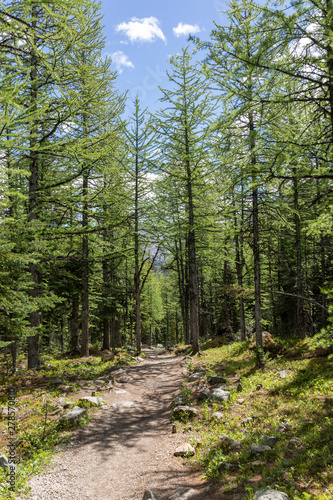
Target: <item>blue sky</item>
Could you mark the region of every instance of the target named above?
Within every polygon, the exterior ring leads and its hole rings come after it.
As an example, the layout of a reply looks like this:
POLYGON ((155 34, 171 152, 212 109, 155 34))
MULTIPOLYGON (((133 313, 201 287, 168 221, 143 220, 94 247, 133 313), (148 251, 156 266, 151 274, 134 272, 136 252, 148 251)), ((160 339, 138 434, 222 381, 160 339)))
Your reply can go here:
POLYGON ((105 52, 112 57, 113 62, 112 67, 120 73, 116 85, 121 91, 128 90, 128 113, 131 109, 131 103, 137 94, 143 106, 153 110, 162 106, 156 102, 161 95, 157 86, 168 87, 168 80, 165 72, 169 67, 168 60, 169 56, 180 52, 182 47, 187 46, 189 33, 195 34, 203 40, 208 40, 210 33, 214 26, 213 20, 219 23, 225 22, 225 16, 219 11, 226 10, 226 0, 168 0, 120 0, 116 1, 108 0, 102 0, 103 23, 105 27, 106 44, 105 52))

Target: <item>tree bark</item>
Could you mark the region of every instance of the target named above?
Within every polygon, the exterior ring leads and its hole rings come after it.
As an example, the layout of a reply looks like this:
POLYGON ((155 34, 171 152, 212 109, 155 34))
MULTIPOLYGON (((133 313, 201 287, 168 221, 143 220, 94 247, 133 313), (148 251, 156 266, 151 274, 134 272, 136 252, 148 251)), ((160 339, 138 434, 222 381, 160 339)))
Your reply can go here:
POLYGON ((252 193, 252 215, 253 245, 254 274, 255 294, 255 320, 256 346, 262 349, 263 345, 262 336, 262 325, 261 296, 261 281, 260 258, 259 233, 259 216, 258 193, 258 189, 256 185, 257 180, 256 171, 256 162, 257 164, 255 148, 256 147, 255 138, 255 128, 252 113, 249 113, 249 119, 250 145, 252 172, 252 179, 254 187, 252 193))

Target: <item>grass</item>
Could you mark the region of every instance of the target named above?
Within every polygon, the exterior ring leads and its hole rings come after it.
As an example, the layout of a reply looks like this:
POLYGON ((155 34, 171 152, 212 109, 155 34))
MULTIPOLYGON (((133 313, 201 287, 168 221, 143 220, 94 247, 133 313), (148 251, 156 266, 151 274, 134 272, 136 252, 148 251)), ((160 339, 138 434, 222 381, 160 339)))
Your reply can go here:
MULTIPOLYGON (((9 443, 14 443, 17 468, 15 477, 16 481, 15 488, 17 494, 25 491, 27 479, 42 470, 49 462, 56 447, 70 442, 76 428, 85 426, 90 421, 95 409, 89 409, 87 414, 72 428, 59 420, 68 410, 63 408, 58 402, 59 398, 64 397, 70 408, 79 404, 75 402, 82 387, 91 387, 91 390, 95 389, 93 382, 98 379, 106 379, 112 367, 119 366, 130 363, 131 354, 121 353, 112 361, 102 363, 100 356, 92 356, 88 359, 80 358, 42 356, 42 367, 41 371, 27 370, 25 358, 21 355, 18 359, 18 370, 16 374, 10 374, 8 368, 8 358, 0 355, 0 408, 6 409, 8 405, 8 388, 12 386, 16 388, 15 415, 15 429, 13 437, 10 437, 7 414, 0 414, 0 454, 4 454, 8 459, 9 443), (52 383, 56 379, 61 379, 62 384, 56 385, 52 383)), ((0 498, 5 500, 15 498, 15 493, 10 491, 6 472, 0 466, 0 498)), ((103 385, 95 391, 98 396, 104 389, 103 385)))
POLYGON ((194 359, 194 369, 225 376, 229 382, 231 395, 230 400, 224 404, 198 403, 196 397, 203 381, 188 384, 187 388, 192 390, 192 404, 201 409, 199 417, 192 421, 188 438, 191 443, 202 442, 199 450, 189 463, 201 470, 204 477, 216 483, 222 498, 253 498, 253 492, 268 486, 286 492, 290 499, 299 500, 314 499, 318 500, 331 499, 333 495, 333 398, 333 361, 330 357, 310 358, 304 341, 284 350, 287 355, 276 355, 272 358, 266 357, 265 367, 258 369, 256 365, 255 353, 249 349, 249 342, 215 347, 207 345, 203 355, 194 359), (279 442, 270 450, 259 456, 254 456, 251 452, 252 445, 263 444, 267 436, 279 436, 279 442), (222 433, 242 444, 241 451, 231 451, 229 447, 218 440, 222 433), (285 432, 277 433, 277 427, 284 422, 288 424, 285 432), (220 421, 211 415, 217 410, 224 414, 220 421), (243 387, 242 392, 237 392, 236 387, 240 380, 243 387), (247 417, 255 417, 252 421, 244 422, 247 417), (290 348, 294 352, 297 359, 292 358, 290 348), (241 404, 237 401, 241 398, 245 401, 241 404), (257 460, 264 464, 255 464, 257 460))

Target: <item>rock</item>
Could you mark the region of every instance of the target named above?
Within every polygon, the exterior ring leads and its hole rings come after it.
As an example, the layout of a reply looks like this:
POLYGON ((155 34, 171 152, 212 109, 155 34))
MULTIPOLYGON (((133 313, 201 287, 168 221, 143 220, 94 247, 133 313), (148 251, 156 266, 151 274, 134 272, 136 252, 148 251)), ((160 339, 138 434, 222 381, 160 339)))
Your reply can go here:
POLYGON ((150 490, 146 490, 144 493, 143 498, 142 500, 159 500, 157 496, 150 490))
POLYGON ((61 379, 54 379, 51 383, 54 385, 60 385, 64 383, 61 379))
POLYGON ((223 417, 224 416, 222 412, 217 412, 219 411, 215 412, 212 415, 212 417, 218 420, 222 419, 223 417))
POLYGON ((120 402, 114 403, 110 406, 113 407, 115 409, 128 408, 132 408, 137 406, 137 404, 135 402, 131 401, 122 401, 120 402))
POLYGON ((236 387, 237 392, 242 392, 243 390, 243 386, 241 382, 240 381, 237 385, 237 389, 236 387))
POLYGON ((243 404, 245 402, 245 398, 239 398, 241 399, 237 399, 237 401, 239 404, 243 404))
POLYGON ((220 437, 219 435, 219 441, 224 444, 225 444, 233 451, 238 451, 242 449, 243 447, 242 445, 231 438, 230 438, 224 434, 223 433, 220 437))
POLYGON ((230 396, 230 392, 220 388, 217 388, 212 390, 209 397, 209 401, 216 400, 223 401, 227 402, 229 400, 230 396))
POLYGON ((104 362, 113 361, 115 357, 115 354, 113 353, 106 353, 108 354, 103 354, 101 360, 104 364, 104 362))
POLYGON ((145 360, 143 358, 139 357, 137 357, 138 362, 142 362, 145 360))
POLYGON ((129 392, 125 390, 118 390, 114 392, 116 393, 114 394, 124 394, 129 392))
POLYGON ((231 470, 237 468, 237 465, 235 464, 225 462, 221 462, 218 464, 218 468, 219 472, 222 472, 226 470, 231 470))
POLYGON ((251 417, 248 417, 246 418, 240 423, 244 426, 248 424, 253 422, 255 420, 251 417))
POLYGON ((185 414, 186 414, 191 418, 192 418, 198 415, 198 410, 195 408, 188 406, 178 406, 174 408, 173 413, 174 415, 178 416, 182 416, 185 414))
POLYGON ((251 452, 253 454, 259 454, 263 453, 272 449, 270 446, 266 445, 254 445, 253 447, 252 445, 251 452))
POLYGON ((227 384, 227 380, 223 377, 213 375, 208 377, 208 382, 212 385, 223 384, 227 384))
POLYGON ((74 408, 61 418, 61 420, 66 420, 71 423, 75 423, 76 422, 87 413, 87 410, 85 408, 81 408, 77 406, 74 407, 74 408))
POLYGON ((99 397, 85 396, 81 398, 80 398, 79 402, 83 402, 83 403, 87 402, 92 406, 94 407, 102 405, 103 401, 103 398, 99 397))
POLYGON ((268 446, 273 447, 280 441, 280 437, 274 436, 266 436, 264 439, 264 441, 268 446))
POLYGON ((194 373, 188 378, 189 382, 193 382, 204 378, 206 376, 202 373, 194 373))
POLYGON ((190 361, 193 361, 193 358, 191 356, 187 355, 183 358, 190 361))
POLYGON ((200 391, 197 398, 199 400, 197 401, 202 401, 206 400, 209 396, 210 395, 210 391, 207 387, 203 387, 200 391))
POLYGON ((288 422, 284 422, 280 424, 279 424, 276 430, 276 432, 280 433, 284 433, 285 432, 292 427, 291 426, 288 422))
POLYGON ((279 373, 281 379, 283 379, 287 377, 287 372, 284 370, 279 373))
POLYGON ((296 437, 292 437, 294 438, 291 438, 288 444, 288 448, 295 448, 295 449, 299 448, 302 444, 302 440, 296 437))
POLYGON ((256 460, 258 461, 254 461, 250 463, 250 465, 255 466, 262 466, 266 465, 266 463, 262 461, 256 460))
POLYGON ((169 496, 169 500, 189 500, 198 493, 195 489, 188 487, 180 487, 173 493, 169 496))
POLYGON ((265 488, 265 489, 257 491, 254 496, 254 500, 289 500, 289 498, 287 494, 286 493, 275 490, 269 488, 265 488))
POLYGON ((187 455, 192 456, 195 454, 195 450, 190 444, 185 442, 178 446, 175 452, 174 451, 174 456, 178 456, 183 457, 187 455))
POLYGON ((7 470, 8 466, 9 468, 9 463, 7 457, 4 455, 0 455, 0 467, 2 467, 6 472, 7 470))

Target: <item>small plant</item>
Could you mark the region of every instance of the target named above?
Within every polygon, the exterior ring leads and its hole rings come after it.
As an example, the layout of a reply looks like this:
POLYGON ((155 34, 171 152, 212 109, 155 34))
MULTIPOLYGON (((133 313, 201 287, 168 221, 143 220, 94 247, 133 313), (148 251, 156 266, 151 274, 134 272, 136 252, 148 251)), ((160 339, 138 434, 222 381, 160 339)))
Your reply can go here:
POLYGON ((180 388, 180 397, 182 401, 182 404, 186 406, 191 406, 192 404, 191 402, 192 390, 183 385, 181 385, 180 388))

